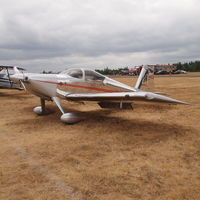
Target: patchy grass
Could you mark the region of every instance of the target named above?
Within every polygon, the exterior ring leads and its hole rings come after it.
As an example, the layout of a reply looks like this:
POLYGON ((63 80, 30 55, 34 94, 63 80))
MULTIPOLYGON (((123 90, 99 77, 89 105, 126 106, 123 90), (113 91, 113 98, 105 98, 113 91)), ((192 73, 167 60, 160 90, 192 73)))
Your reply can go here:
MULTIPOLYGON (((162 78, 158 76, 155 80, 155 91, 167 93, 172 97, 191 103, 191 106, 135 102, 134 110, 105 110, 92 103, 86 105, 64 102, 66 110, 81 112, 86 116, 86 120, 74 125, 64 125, 59 119, 61 114, 54 104, 50 102, 46 105, 54 111, 51 115, 43 116, 36 116, 31 110, 40 103, 38 98, 22 91, 8 90, 0 90, 0 97, 1 101, 0 108, 0 157, 0 199, 10 200, 25 199, 33 200, 46 199, 83 199, 98 200, 103 199, 107 200, 114 199, 126 200, 133 199, 170 199, 179 200, 186 199, 195 200, 200 199, 199 189, 200 185, 200 84, 200 78, 196 77, 168 77, 162 78)), ((118 78, 116 79, 130 85, 134 84, 135 78, 118 78)))

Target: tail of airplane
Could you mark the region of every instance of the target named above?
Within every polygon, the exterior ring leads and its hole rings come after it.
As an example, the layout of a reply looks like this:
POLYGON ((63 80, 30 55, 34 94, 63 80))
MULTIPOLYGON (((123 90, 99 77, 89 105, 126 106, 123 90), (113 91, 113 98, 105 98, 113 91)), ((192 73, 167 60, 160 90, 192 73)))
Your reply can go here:
POLYGON ((21 74, 21 73, 15 65, 13 69, 14 70, 14 74, 21 74))
POLYGON ((146 86, 148 88, 146 89, 151 88, 151 91, 154 86, 153 79, 154 81, 154 68, 148 66, 144 66, 141 71, 138 78, 136 83, 135 86, 136 89, 141 89, 142 86, 146 86))

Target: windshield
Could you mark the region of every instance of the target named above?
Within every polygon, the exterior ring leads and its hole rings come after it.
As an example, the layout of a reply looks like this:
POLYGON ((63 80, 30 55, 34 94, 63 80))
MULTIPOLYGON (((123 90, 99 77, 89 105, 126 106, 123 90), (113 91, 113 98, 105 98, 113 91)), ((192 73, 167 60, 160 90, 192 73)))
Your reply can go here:
POLYGON ((83 73, 81 69, 70 69, 61 73, 62 74, 66 74, 74 78, 82 79, 83 77, 83 73))

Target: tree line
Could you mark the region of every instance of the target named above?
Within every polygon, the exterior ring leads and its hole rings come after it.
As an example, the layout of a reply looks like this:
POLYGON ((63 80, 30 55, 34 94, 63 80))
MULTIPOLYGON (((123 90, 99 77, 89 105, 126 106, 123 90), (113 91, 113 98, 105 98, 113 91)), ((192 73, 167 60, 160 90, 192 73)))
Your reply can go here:
POLYGON ((108 67, 107 67, 103 69, 96 69, 94 70, 104 75, 115 75, 119 74, 123 71, 128 71, 128 67, 121 68, 115 69, 111 69, 108 67))
MULTIPOLYGON (((188 62, 182 63, 180 62, 172 64, 173 66, 174 64, 177 68, 177 70, 183 70, 189 72, 200 72, 200 61, 190 61, 192 62, 188 62)), ((115 69, 111 69, 108 67, 105 68, 100 70, 101 69, 98 69, 94 70, 102 74, 107 75, 112 75, 121 74, 122 71, 128 71, 128 67, 121 68, 115 69)))
MULTIPOLYGON (((200 61, 190 61, 192 62, 188 62, 182 63, 180 62, 172 64, 173 66, 174 64, 177 68, 177 70, 182 70, 190 72, 200 72, 200 61)), ((94 70, 102 74, 107 75, 113 75, 122 74, 120 73, 124 72, 128 71, 128 67, 123 67, 116 69, 111 69, 108 67, 107 67, 103 69, 98 69, 94 70)), ((48 74, 54 73, 56 72, 49 71, 45 71, 45 70, 41 73, 48 74)), ((58 71, 57 73, 59 73, 58 71)))
POLYGON ((177 66, 177 69, 180 70, 184 70, 190 72, 200 72, 200 61, 193 61, 195 62, 191 62, 181 63, 181 62, 173 64, 173 65, 177 66))

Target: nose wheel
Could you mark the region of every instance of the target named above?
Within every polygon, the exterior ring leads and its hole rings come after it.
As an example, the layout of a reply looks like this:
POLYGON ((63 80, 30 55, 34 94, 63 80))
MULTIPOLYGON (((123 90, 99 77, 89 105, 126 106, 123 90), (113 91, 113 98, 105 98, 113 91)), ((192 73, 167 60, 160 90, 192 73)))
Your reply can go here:
MULTIPOLYGON (((79 122, 85 119, 84 117, 79 114, 75 113, 65 113, 65 112, 62 106, 59 98, 57 97, 52 97, 52 99, 56 104, 62 113, 62 114, 61 118, 60 118, 63 123, 70 124, 74 124, 79 122)), ((42 115, 46 115, 50 114, 50 113, 49 109, 48 111, 45 105, 45 100, 41 98, 40 97, 41 106, 35 107, 33 110, 36 114, 41 116, 42 115)))
POLYGON ((33 109, 34 112, 38 115, 46 115, 50 113, 46 108, 45 104, 45 100, 41 98, 40 97, 41 106, 38 106, 33 109))

